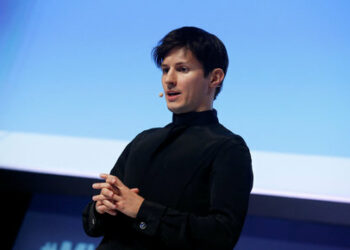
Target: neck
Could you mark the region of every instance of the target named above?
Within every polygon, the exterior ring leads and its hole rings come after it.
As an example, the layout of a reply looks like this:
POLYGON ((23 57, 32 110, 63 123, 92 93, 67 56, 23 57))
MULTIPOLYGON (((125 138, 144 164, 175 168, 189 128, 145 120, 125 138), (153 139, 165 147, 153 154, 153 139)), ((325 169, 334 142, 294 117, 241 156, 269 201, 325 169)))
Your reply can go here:
POLYGON ((178 114, 173 113, 173 124, 177 124, 196 125, 202 125, 214 123, 218 123, 217 113, 215 109, 211 110, 207 110, 199 112, 190 112, 178 114))

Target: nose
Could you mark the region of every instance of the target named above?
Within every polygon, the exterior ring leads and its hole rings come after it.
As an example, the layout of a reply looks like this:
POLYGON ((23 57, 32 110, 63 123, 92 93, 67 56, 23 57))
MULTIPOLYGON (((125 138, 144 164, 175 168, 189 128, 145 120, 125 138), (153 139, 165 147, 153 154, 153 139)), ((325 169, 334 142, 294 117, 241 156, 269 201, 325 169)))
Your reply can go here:
POLYGON ((174 69, 169 69, 169 71, 165 74, 164 78, 164 82, 167 86, 170 89, 175 86, 176 86, 176 73, 174 69))

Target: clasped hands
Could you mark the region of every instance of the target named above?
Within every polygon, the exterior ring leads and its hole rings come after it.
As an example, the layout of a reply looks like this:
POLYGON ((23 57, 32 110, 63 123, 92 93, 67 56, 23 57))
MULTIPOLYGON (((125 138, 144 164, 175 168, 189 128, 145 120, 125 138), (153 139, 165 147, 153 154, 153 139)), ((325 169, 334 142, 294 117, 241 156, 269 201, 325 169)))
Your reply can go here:
POLYGON ((139 195, 139 188, 133 188, 131 189, 124 185, 121 180, 117 177, 112 175, 106 174, 100 174, 100 177, 106 181, 99 183, 95 183, 91 186, 95 189, 101 190, 99 194, 92 197, 93 200, 96 201, 96 211, 101 214, 106 213, 115 216, 118 211, 132 218, 136 218, 138 212, 144 199, 144 198, 139 195))

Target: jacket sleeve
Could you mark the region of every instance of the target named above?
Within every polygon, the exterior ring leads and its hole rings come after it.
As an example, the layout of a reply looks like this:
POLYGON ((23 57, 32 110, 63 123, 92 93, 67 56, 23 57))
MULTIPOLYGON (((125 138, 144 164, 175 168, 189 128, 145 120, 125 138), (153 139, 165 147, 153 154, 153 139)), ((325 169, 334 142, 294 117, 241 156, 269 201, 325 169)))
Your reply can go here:
MULTIPOLYGON (((108 214, 100 214, 96 211, 95 206, 96 202, 92 201, 84 208, 82 216, 83 218, 83 226, 85 231, 87 235, 95 237, 101 236, 105 234, 105 229, 108 228, 111 223, 115 223, 119 218, 119 214, 112 216, 108 214)), ((132 142, 126 146, 126 147, 118 159, 113 169, 115 174, 118 178, 123 179, 123 166, 124 166, 128 156, 132 142)))
POLYGON ((213 162, 211 175, 210 188, 210 206, 208 214, 202 216, 191 213, 181 212, 154 202, 145 200, 140 209, 136 219, 133 223, 133 228, 143 234, 158 237, 167 247, 177 249, 232 249, 236 243, 242 229, 248 206, 249 196, 252 188, 253 178, 250 153, 242 138, 240 143, 230 141, 226 143, 219 149, 213 162))

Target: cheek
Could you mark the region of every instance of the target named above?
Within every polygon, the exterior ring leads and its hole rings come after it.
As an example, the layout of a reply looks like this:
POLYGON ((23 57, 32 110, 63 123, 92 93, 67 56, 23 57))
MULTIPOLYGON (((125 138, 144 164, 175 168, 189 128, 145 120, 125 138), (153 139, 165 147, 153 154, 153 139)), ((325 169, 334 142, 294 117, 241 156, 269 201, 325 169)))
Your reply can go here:
POLYGON ((198 97, 196 96, 201 96, 205 90, 205 87, 203 81, 200 80, 202 79, 193 79, 193 81, 191 81, 189 86, 189 90, 191 94, 192 95, 198 97))
POLYGON ((163 80, 163 77, 162 80, 161 84, 164 90, 166 90, 166 85, 163 80))

